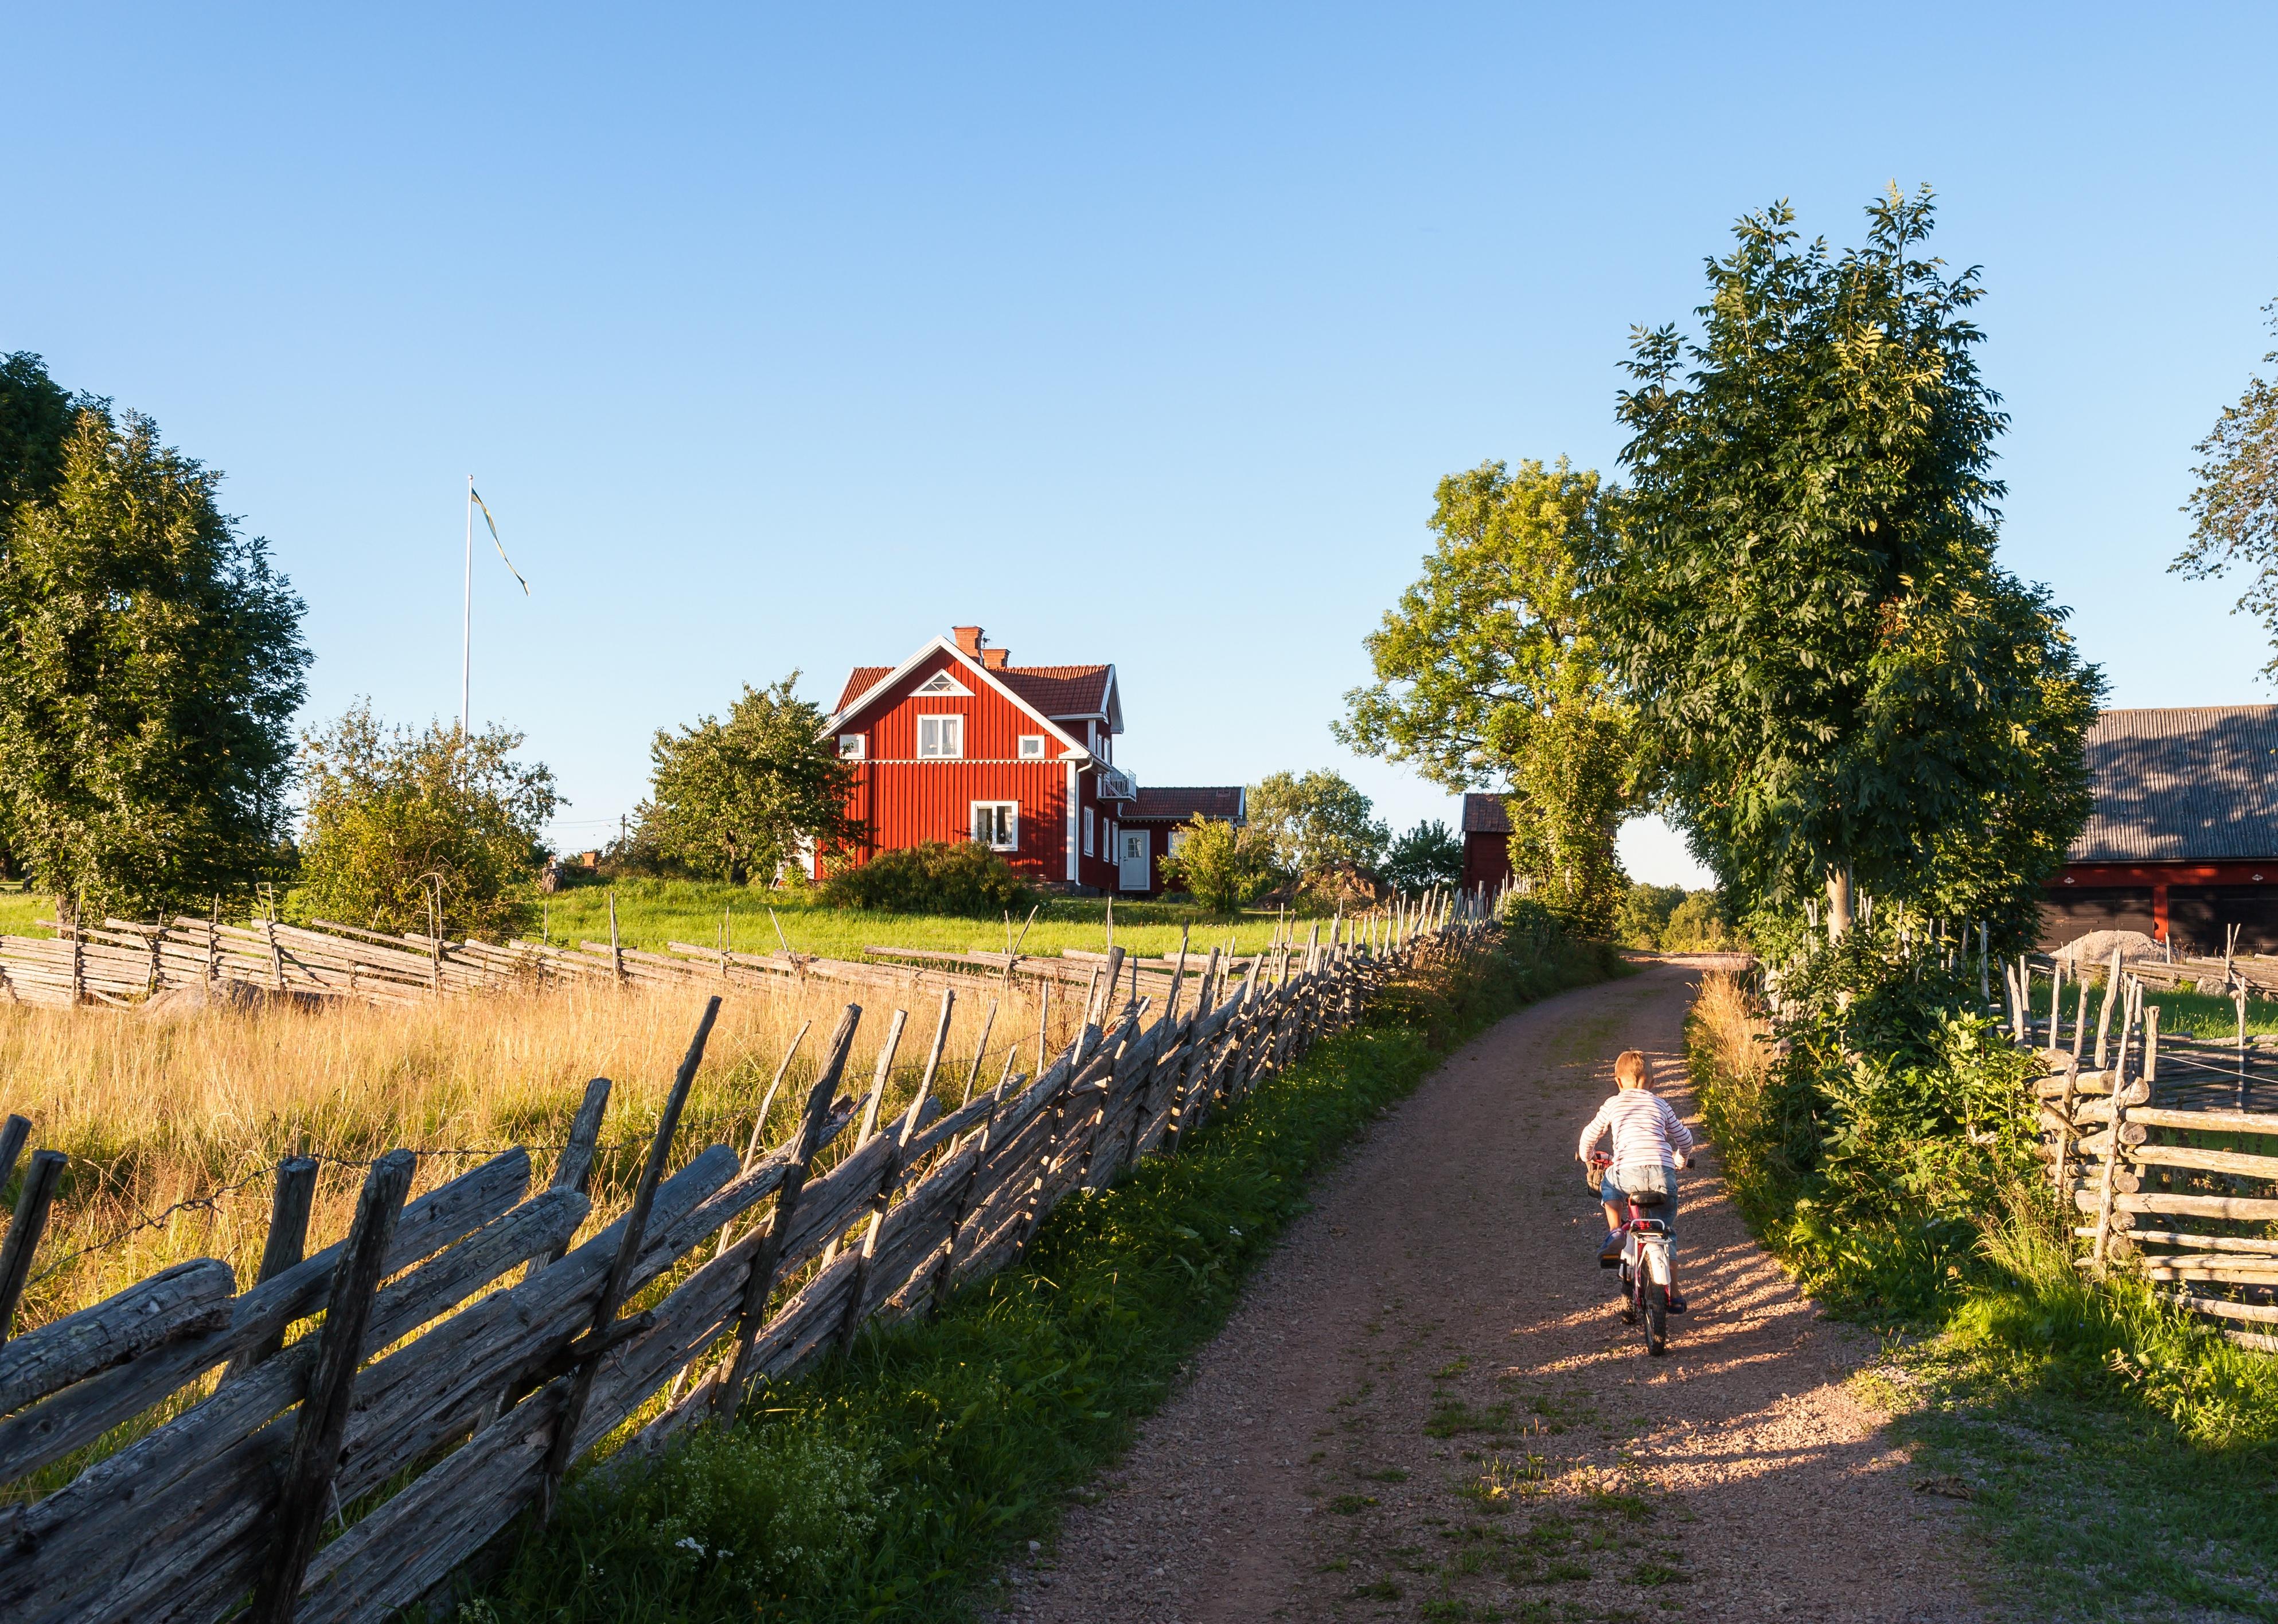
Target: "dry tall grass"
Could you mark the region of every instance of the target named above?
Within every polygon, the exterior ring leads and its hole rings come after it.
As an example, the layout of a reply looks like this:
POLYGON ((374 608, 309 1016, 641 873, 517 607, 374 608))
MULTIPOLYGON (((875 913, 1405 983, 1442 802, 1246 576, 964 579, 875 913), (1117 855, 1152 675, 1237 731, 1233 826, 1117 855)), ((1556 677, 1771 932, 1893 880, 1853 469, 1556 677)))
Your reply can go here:
MULTIPOLYGON (((217 1010, 168 1022, 110 1010, 0 1010, 0 1107, 31 1119, 34 1143, 73 1155, 16 1326, 41 1324, 187 1256, 223 1257, 250 1285, 267 1229, 271 1164, 298 1149, 326 1158, 310 1229, 311 1250, 346 1233, 366 1160, 398 1145, 423 1151, 415 1193, 432 1187, 512 1143, 532 1147, 534 1182, 543 1182, 590 1077, 615 1080, 593 1184, 596 1226, 628 1199, 669 1086, 704 1006, 701 994, 579 989, 443 1000, 403 1010, 340 1004, 317 1011, 217 1010), (151 1225, 141 1220, 187 1201, 195 1203, 151 1225)), ((676 1163, 723 1140, 742 1150, 769 1081, 802 1020, 814 1024, 770 1114, 765 1142, 785 1138, 841 1008, 852 1002, 865 1010, 843 1089, 866 1092, 896 1005, 909 1010, 884 1106, 906 1102, 923 1065, 939 1010, 939 995, 816 982, 778 989, 729 989, 677 1136, 676 1163)), ((990 998, 1001 1001, 980 1071, 991 1086, 1017 1044, 1021 1071, 1035 1072, 1039 1009, 1023 992, 980 982, 959 993, 938 1092, 962 1095, 990 998)), ((1071 1037, 1080 997, 1054 996, 1046 1048, 1055 1051, 1071 1037)))

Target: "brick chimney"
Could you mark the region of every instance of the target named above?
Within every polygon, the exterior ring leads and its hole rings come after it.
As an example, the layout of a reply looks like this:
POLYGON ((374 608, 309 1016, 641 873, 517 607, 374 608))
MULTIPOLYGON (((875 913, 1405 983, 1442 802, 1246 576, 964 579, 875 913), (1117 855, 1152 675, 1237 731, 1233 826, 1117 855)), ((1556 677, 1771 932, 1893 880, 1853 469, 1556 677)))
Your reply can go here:
POLYGON ((977 626, 956 626, 952 628, 952 638, 959 650, 969 656, 979 658, 983 642, 983 629, 977 626))
POLYGON ((1002 647, 984 647, 981 652, 981 657, 984 668, 992 671, 1004 670, 1009 660, 1009 651, 1002 647))

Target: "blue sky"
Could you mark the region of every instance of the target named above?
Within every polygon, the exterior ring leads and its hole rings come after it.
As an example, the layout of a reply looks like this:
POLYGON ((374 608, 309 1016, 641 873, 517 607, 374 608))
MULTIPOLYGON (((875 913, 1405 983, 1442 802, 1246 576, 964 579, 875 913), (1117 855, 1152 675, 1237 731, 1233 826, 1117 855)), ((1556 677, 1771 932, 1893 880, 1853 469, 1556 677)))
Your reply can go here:
MULTIPOLYGON (((9 95, 0 348, 40 351, 58 379, 152 414, 169 439, 227 472, 226 505, 270 541, 310 605, 313 721, 369 694, 384 715, 417 721, 456 712, 463 477, 474 473, 534 594, 478 557, 474 713, 522 728, 572 800, 557 833, 582 845, 643 794, 649 735, 797 668, 827 701, 851 664, 893 661, 952 622, 979 621, 1021 661, 1114 660, 1125 683, 1124 763, 1153 783, 1248 781, 1276 767, 1338 766, 1402 825, 1452 805, 1404 771, 1346 757, 1326 728, 1366 668, 1359 640, 1416 570, 1435 478, 1493 456, 1614 465, 1613 398, 1631 325, 1686 317, 1736 214, 1785 195, 1809 232, 1857 240, 1864 202, 1891 179, 1938 188, 1943 255, 1985 268, 1985 370, 2007 400, 2006 560, 2057 591, 2121 705, 2267 700, 2262 639, 2222 587, 2170 577, 2195 442, 2270 346, 2258 307, 2278 293, 2268 64, 2278 57, 2278 12, 2264 7, 863 8, 11 8, 0 15, 9 95)), ((1682 849, 1643 827, 1624 846, 1641 878, 1685 878, 1682 849)))

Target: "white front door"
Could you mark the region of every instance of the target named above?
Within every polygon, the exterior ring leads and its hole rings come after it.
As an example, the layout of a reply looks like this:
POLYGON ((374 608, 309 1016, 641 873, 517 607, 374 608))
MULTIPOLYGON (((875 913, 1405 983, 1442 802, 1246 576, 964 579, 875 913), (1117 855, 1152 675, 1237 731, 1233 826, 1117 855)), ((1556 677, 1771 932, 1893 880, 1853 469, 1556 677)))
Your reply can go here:
POLYGON ((1119 830, 1119 886, 1121 890, 1144 892, 1150 888, 1150 835, 1146 830, 1127 828, 1119 830))

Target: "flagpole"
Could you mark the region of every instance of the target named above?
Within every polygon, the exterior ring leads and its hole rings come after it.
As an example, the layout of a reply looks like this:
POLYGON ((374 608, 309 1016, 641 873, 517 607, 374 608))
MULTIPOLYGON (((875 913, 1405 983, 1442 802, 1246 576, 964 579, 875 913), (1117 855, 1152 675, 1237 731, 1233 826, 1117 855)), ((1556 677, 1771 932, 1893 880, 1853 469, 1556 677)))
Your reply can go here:
POLYGON ((470 737, 470 720, 469 705, 471 635, 471 603, 472 516, 474 499, 472 479, 470 473, 467 482, 464 591, 462 612, 462 650, 461 729, 462 738, 470 737))

